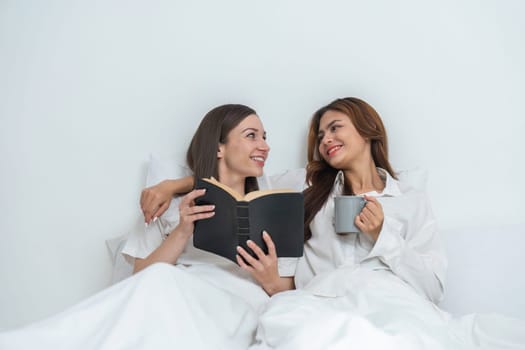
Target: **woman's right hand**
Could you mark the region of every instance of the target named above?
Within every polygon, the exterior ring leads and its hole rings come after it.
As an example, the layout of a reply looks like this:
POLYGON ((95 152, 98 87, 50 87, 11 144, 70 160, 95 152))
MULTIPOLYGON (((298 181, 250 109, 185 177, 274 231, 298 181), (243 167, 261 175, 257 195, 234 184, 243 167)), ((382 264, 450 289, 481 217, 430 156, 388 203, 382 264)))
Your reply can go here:
POLYGON ((205 194, 206 189, 198 189, 190 192, 182 198, 179 208, 179 223, 175 229, 178 233, 188 237, 192 235, 194 230, 195 221, 209 218, 215 215, 214 208, 215 210, 215 205, 195 205, 195 199, 205 194))
POLYGON ((195 205, 195 199, 204 194, 205 190, 201 189, 192 191, 182 198, 179 208, 180 218, 179 223, 159 247, 152 252, 149 256, 144 259, 135 258, 134 273, 135 273, 156 262, 164 262, 172 264, 176 263, 179 257, 183 252, 186 245, 194 230, 194 224, 196 220, 205 219, 211 217, 215 214, 214 209, 215 205, 195 205))

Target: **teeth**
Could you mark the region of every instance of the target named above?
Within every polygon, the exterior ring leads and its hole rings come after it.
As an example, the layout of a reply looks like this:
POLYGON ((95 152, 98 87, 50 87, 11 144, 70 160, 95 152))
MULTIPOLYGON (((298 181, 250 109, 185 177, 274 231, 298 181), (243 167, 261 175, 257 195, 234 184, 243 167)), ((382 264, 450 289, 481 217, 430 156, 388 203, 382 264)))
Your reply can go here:
POLYGON ((251 157, 251 159, 256 161, 263 162, 264 162, 264 158, 262 157, 258 157, 258 156, 256 157, 251 157))
POLYGON ((342 147, 340 146, 337 146, 330 148, 327 152, 329 155, 333 153, 342 147))

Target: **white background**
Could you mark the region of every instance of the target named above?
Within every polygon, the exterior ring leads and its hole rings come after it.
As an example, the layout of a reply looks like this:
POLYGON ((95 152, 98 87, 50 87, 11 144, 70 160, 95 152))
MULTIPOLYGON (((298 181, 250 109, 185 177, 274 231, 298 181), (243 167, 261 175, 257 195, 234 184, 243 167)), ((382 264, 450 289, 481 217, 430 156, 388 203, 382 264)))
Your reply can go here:
MULTIPOLYGON (((428 188, 442 228, 524 223, 523 157, 525 122, 525 46, 524 3, 518 0, 506 1, 443 0, 439 1, 259 1, 237 0, 209 1, 14 1, 0 0, 0 328, 14 326, 53 314, 109 285, 110 261, 103 241, 126 232, 139 215, 138 200, 149 152, 183 153, 201 117, 214 106, 225 103, 245 103, 255 108, 264 122, 272 149, 267 172, 304 166, 307 123, 313 111, 337 97, 352 96, 363 98, 377 109, 389 130, 391 159, 395 169, 419 166, 429 170, 428 188)), ((500 251, 484 260, 506 256, 500 251)), ((496 239, 504 241, 504 229, 496 239)))

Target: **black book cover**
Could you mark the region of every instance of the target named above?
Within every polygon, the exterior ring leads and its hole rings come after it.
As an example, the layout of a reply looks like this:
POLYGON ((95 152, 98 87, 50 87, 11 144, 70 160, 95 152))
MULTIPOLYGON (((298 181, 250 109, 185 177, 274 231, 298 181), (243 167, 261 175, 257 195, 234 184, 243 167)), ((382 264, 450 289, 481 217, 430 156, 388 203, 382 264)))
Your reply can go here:
POLYGON ((193 242, 195 247, 227 258, 236 263, 237 247, 239 245, 255 256, 247 246, 246 241, 251 238, 267 255, 267 247, 262 238, 262 233, 265 229, 270 235, 276 247, 277 257, 299 257, 303 255, 304 229, 304 202, 302 193, 289 190, 272 190, 254 191, 242 197, 230 188, 218 182, 214 179, 197 179, 196 189, 206 188, 206 194, 196 199, 196 205, 215 204, 215 214, 212 218, 200 220, 195 223, 193 242))

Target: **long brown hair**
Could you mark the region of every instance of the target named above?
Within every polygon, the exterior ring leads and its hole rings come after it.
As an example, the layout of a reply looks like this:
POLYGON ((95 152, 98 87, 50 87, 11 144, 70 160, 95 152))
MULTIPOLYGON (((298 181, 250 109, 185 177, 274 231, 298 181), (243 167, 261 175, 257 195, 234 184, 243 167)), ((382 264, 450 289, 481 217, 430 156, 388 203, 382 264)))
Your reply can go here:
MULTIPOLYGON (((252 108, 239 104, 227 104, 214 108, 205 115, 195 133, 188 148, 186 157, 188 165, 193 172, 195 179, 202 178, 208 178, 212 176, 219 180, 217 154, 219 143, 224 144, 228 142, 227 137, 230 131, 248 116, 257 113, 252 108)), ((258 189, 258 184, 255 177, 247 177, 245 181, 245 190, 247 193, 258 189)))
MULTIPOLYGON (((385 169, 392 177, 397 178, 388 160, 388 150, 386 130, 380 117, 373 107, 362 100, 352 97, 348 97, 335 100, 315 112, 311 120, 308 137, 308 159, 306 181, 310 186, 304 191, 305 213, 305 243, 312 235, 309 225, 319 210, 323 207, 329 196, 339 169, 332 168, 319 154, 319 140, 318 136, 320 121, 323 115, 328 111, 338 111, 348 116, 358 132, 362 137, 370 140, 372 156, 375 166, 385 169)), ((345 194, 354 194, 350 184, 345 182, 345 194)))

